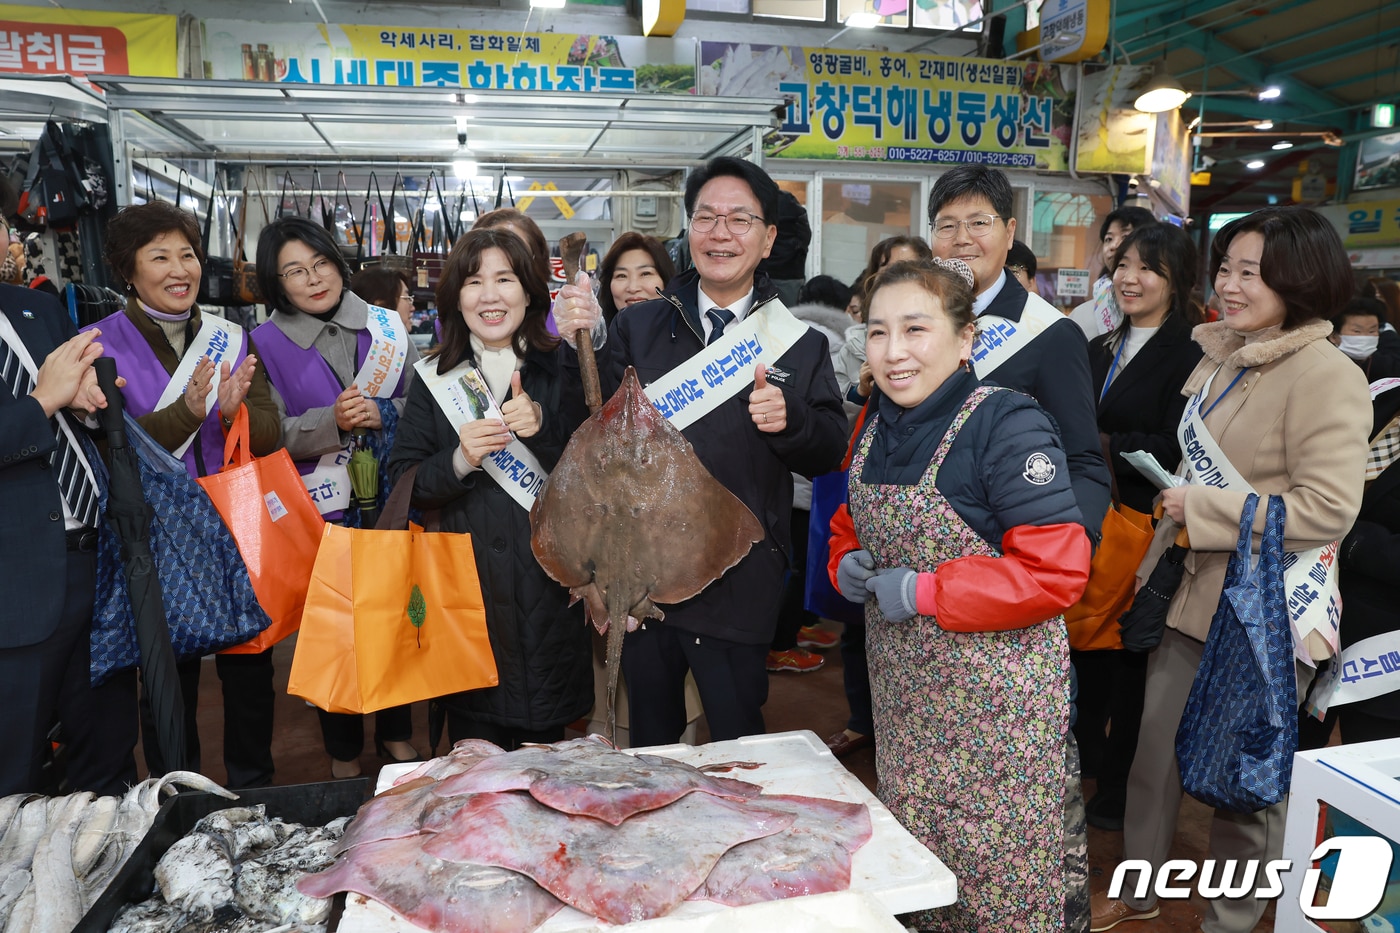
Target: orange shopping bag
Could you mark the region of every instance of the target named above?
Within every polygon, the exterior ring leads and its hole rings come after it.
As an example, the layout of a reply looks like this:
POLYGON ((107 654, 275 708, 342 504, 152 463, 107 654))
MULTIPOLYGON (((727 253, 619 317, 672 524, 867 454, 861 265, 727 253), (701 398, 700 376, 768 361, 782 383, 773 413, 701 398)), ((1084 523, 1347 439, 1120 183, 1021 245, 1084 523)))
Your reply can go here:
POLYGON ((226 439, 223 469, 218 473, 198 479, 231 532, 246 565, 256 597, 272 624, 254 639, 220 653, 257 653, 265 650, 298 630, 324 522, 285 449, 255 459, 250 452, 247 405, 241 405, 226 439))
POLYGON ((1082 651, 1123 648, 1118 619, 1132 604, 1134 593, 1134 578, 1153 538, 1152 517, 1119 503, 1113 503, 1107 512, 1102 527, 1102 539, 1092 561, 1089 579, 1081 599, 1064 613, 1071 648, 1082 651))
POLYGON ((397 481, 376 529, 350 529, 327 523, 317 556, 289 679, 288 691, 329 712, 363 713, 497 684, 498 676, 486 627, 485 613, 470 535, 406 529, 408 504, 416 467, 397 481))

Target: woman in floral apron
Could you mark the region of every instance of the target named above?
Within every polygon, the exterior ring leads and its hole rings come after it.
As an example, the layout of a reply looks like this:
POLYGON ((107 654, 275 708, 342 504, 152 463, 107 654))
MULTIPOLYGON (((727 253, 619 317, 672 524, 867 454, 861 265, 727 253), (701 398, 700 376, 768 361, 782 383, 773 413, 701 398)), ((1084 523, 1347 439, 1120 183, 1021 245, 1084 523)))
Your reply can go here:
POLYGON ((958 880, 958 903, 914 918, 919 929, 1056 931, 1064 929, 1065 881, 1063 832, 1065 735, 1069 716, 1069 649, 1060 613, 1079 597, 1087 579, 1091 548, 1073 495, 1061 442, 1048 417, 1029 396, 979 382, 966 366, 974 335, 972 272, 958 260, 897 262, 881 272, 869 286, 867 350, 878 392, 850 468, 850 509, 860 547, 843 557, 834 580, 847 599, 865 603, 880 797, 897 819, 952 869, 958 880))

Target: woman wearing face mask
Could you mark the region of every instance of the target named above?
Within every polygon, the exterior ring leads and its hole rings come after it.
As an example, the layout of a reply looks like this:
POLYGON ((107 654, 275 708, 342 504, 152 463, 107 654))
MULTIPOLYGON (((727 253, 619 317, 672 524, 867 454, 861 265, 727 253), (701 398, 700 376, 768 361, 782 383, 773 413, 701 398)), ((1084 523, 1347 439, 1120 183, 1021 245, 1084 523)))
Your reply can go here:
MULTIPOLYGON (((1299 553, 1323 547, 1343 537, 1361 506, 1371 412, 1365 378, 1327 342, 1331 319, 1352 295, 1352 272, 1340 240, 1331 223, 1312 210, 1292 207, 1263 209, 1225 225, 1212 242, 1211 269, 1224 309, 1224 320, 1196 326, 1192 337, 1205 353, 1183 388, 1188 401, 1177 432, 1186 484, 1165 490, 1160 497, 1166 514, 1144 566, 1149 569, 1184 524, 1191 540, 1182 579, 1171 598, 1162 642, 1149 656, 1140 736, 1128 784, 1124 832, 1124 856, 1161 866, 1171 851, 1183 789, 1175 750, 1176 734, 1222 591, 1228 562, 1237 545, 1242 511, 1250 491, 1283 497, 1286 509, 1285 550, 1299 553), (1189 471, 1193 461, 1208 471, 1209 485, 1189 471)), ((1215 811, 1207 859, 1271 861, 1281 856, 1285 802, 1254 813, 1215 811)), ((1256 927, 1267 901, 1251 895, 1208 900, 1203 928, 1218 933, 1246 933, 1256 927)), ((1092 898, 1092 927, 1097 931, 1158 916, 1155 894, 1139 898, 1129 891, 1118 901, 1101 892, 1092 898)), ((1313 658, 1331 653, 1318 630, 1303 636, 1313 658)), ((1305 695, 1313 670, 1298 662, 1298 697, 1305 695)), ((1266 518, 1261 508, 1254 528, 1261 533, 1266 518)))
MULTIPOLYGON (((286 217, 267 226, 258 237, 257 279, 272 316, 254 332, 275 393, 285 445, 325 520, 359 527, 359 510, 353 506, 346 462, 353 446, 366 445, 381 462, 378 494, 382 504, 390 486, 383 469, 418 355, 396 310, 370 305, 345 286, 350 274, 337 246, 322 226, 298 217, 286 217)), ((361 772, 358 759, 363 746, 363 728, 360 715, 319 712, 333 778, 355 777, 361 772)), ((414 761, 419 756, 411 744, 410 708, 404 706, 376 712, 376 748, 380 756, 395 761, 414 761)))
MULTIPOLYGON (((547 576, 531 552, 529 513, 500 483, 485 458, 515 442, 546 471, 554 468, 573 430, 586 418, 576 355, 544 326, 551 307, 548 288, 523 240, 506 230, 473 230, 455 243, 436 293, 444 339, 423 365, 425 376, 413 384, 388 469, 396 482, 416 463, 412 505, 441 511, 441 531, 472 534, 489 635, 500 684, 443 698, 451 741, 479 737, 511 750, 526 742, 553 742, 563 739, 565 726, 588 712, 593 702, 592 642, 580 607, 569 608, 569 592, 547 576), (443 412, 428 373, 455 381, 473 367, 479 371, 500 408, 501 419, 471 419, 458 430, 443 412)), ((591 330, 602 317, 596 303, 584 301, 578 312, 566 312, 574 302, 561 302, 559 330, 572 335, 581 325, 591 330)))
POLYGON ((603 285, 598 297, 606 322, 610 323, 619 311, 630 305, 655 298, 674 275, 674 266, 663 245, 655 238, 634 232, 628 232, 619 237, 610 247, 601 264, 599 280, 603 285))
POLYGON ((1057 430, 1032 398, 980 382, 967 366, 974 335, 972 271, 960 260, 895 263, 874 277, 867 291, 867 350, 877 389, 849 471, 850 512, 859 548, 842 556, 831 577, 846 599, 864 603, 880 797, 899 821, 950 866, 958 878, 958 902, 947 908, 920 912, 918 929, 1063 931, 1065 920, 1064 868, 1065 746, 1070 707, 1068 645, 1061 613, 1079 597, 1087 580, 1091 554, 1057 430))
MULTIPOLYGON (((1175 432, 1186 400, 1179 391, 1203 353, 1191 339, 1191 329, 1202 320, 1192 295, 1197 266, 1197 252, 1188 234, 1173 225, 1149 224, 1130 233, 1114 252, 1112 280, 1116 303, 1125 318, 1115 330, 1090 341, 1090 364, 1097 403, 1097 419, 1105 458, 1112 476, 1114 500, 1144 514, 1152 511, 1157 489, 1121 456, 1126 452, 1144 450, 1171 466, 1179 459, 1175 432)), ((1071 651, 1079 686, 1075 730, 1086 772, 1097 776, 1096 796, 1085 805, 1088 823, 1102 829, 1121 830, 1128 774, 1137 744, 1147 655, 1116 650, 1071 651)))
MULTIPOLYGON (((156 441, 181 458, 192 478, 217 473, 223 466, 225 434, 241 405, 248 408, 252 454, 270 454, 281 441, 280 423, 263 366, 248 334, 238 325, 204 313, 196 304, 203 264, 199 223, 193 215, 164 201, 124 208, 108 225, 104 258, 126 285, 128 307, 92 325, 101 330, 106 354, 114 358, 127 383, 123 393, 127 409, 156 441), (229 354, 217 363, 211 361, 226 342, 229 354)), ((269 786, 273 780, 272 738, 274 691, 270 649, 258 654, 216 655, 216 668, 222 681, 225 710, 224 755, 230 787, 269 786)), ((179 663, 186 715, 187 759, 197 771, 200 758, 197 728, 199 657, 179 663)), ((145 742, 146 762, 153 774, 165 771, 156 743, 145 742)), ((142 731, 151 736, 153 725, 142 731)))
POLYGON ((1351 300, 1338 316, 1332 318, 1333 334, 1329 339, 1362 369, 1369 382, 1400 375, 1400 334, 1385 330, 1385 307, 1378 299, 1359 297, 1351 300))

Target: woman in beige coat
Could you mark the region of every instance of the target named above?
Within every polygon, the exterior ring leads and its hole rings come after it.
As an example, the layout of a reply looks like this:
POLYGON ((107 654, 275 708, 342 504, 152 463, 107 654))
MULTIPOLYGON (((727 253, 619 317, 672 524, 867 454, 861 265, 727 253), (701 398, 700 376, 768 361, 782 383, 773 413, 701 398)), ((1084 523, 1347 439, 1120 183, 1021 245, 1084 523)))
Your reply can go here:
MULTIPOLYGON (((1287 509, 1285 549, 1302 552, 1342 538, 1360 509, 1371 416, 1367 384, 1358 369, 1329 342, 1330 319, 1347 301, 1353 288, 1349 264, 1337 234, 1323 217, 1303 207, 1261 210, 1224 226, 1212 244, 1211 268, 1224 311, 1223 320, 1196 326, 1192 335, 1205 354, 1183 388, 1208 430, 1231 465, 1260 496, 1282 495, 1287 509)), ((1168 490, 1161 497, 1166 513, 1143 575, 1183 523, 1189 531, 1191 545, 1182 581, 1171 601, 1164 638, 1149 660, 1142 727, 1129 781, 1123 856, 1161 866, 1171 850, 1182 791, 1175 753, 1175 735, 1221 593, 1229 557, 1235 547, 1247 491, 1192 484, 1168 490)), ((1250 815, 1215 811, 1207 859, 1278 859, 1282 850, 1284 803, 1250 815)), ((1128 872, 1122 900, 1094 894, 1092 931, 1105 931, 1123 922, 1157 917, 1156 894, 1133 897, 1138 872, 1128 872)), ((1210 901, 1202 928, 1209 933, 1246 933, 1256 925, 1267 903, 1254 897, 1210 901)), ((1299 664, 1301 697, 1313 670, 1299 664)), ((1327 650, 1315 634, 1308 641, 1316 658, 1327 650)), ((1262 532, 1265 516, 1260 509, 1255 528, 1262 532)))

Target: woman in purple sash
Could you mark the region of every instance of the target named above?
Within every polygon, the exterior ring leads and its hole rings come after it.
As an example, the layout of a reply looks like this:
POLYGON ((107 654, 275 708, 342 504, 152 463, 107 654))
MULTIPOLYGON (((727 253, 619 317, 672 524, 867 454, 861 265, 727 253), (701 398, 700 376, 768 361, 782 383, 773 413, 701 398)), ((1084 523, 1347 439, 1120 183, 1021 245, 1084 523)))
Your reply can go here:
MULTIPOLYGON (((202 314, 196 303, 204 259, 197 217, 164 201, 124 208, 107 227, 105 254, 108 264, 126 284, 128 306, 94 325, 102 331, 105 355, 114 358, 127 383, 123 393, 127 409, 155 440, 182 459, 193 478, 216 473, 223 467, 225 432, 242 405, 249 413, 251 448, 255 456, 271 453, 280 444, 280 426, 267 378, 247 333, 238 324, 202 314)), ((215 657, 224 697, 224 757, 230 788, 272 784, 273 667, 270 649, 259 654, 220 654, 215 657)), ((185 708, 188 762, 198 771, 201 754, 197 731, 198 686, 201 660, 195 657, 179 664, 185 708)), ((166 770, 155 743, 147 741, 144 748, 147 765, 153 775, 166 770)), ((149 709, 143 701, 142 718, 149 725, 149 709)), ((129 678, 134 689, 134 670, 117 675, 129 678)), ((153 735, 153 729, 145 724, 142 735, 153 735)))
MULTIPOLYGON (((345 464, 352 446, 367 446, 381 462, 378 495, 381 506, 391 486, 383 470, 418 355, 397 312, 370 305, 347 288, 349 269, 332 237, 319 224, 289 216, 265 227, 259 238, 256 263, 258 284, 270 310, 270 319, 254 331, 280 413, 284 443, 326 520, 359 528, 360 514, 353 504, 345 464)), ((320 711, 323 737, 335 779, 360 775, 359 758, 364 742, 361 716, 320 711)), ((413 746, 410 707, 402 706, 376 712, 375 743, 379 756, 396 762, 419 759, 413 746)))

